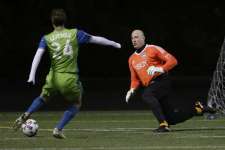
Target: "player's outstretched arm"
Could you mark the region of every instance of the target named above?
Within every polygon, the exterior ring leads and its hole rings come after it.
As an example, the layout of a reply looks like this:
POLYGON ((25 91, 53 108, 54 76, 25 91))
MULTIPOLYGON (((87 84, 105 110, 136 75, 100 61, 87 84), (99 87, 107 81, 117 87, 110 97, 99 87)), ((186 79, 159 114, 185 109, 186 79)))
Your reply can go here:
POLYGON ((120 47, 121 49, 121 44, 114 41, 109 40, 103 37, 97 36, 95 36, 91 35, 89 42, 89 43, 93 43, 101 45, 112 46, 119 49, 120 47))
POLYGON ((33 84, 35 84, 35 77, 37 68, 43 55, 45 51, 46 50, 42 48, 38 48, 34 57, 33 60, 30 72, 28 81, 26 82, 29 82, 33 84))

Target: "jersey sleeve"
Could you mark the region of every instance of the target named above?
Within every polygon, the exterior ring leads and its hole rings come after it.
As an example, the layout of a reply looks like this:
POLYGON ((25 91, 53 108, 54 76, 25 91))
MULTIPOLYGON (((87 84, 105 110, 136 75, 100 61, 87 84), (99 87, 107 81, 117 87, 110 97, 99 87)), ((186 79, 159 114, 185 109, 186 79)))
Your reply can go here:
POLYGON ((140 83, 140 81, 137 76, 136 73, 133 68, 131 62, 132 64, 132 59, 129 59, 129 63, 128 61, 129 65, 129 67, 131 75, 131 81, 130 88, 138 89, 137 88, 139 87, 140 83))
POLYGON ((162 48, 158 46, 154 47, 156 48, 156 51, 155 52, 157 56, 160 60, 164 61, 164 64, 160 67, 164 68, 162 69, 167 72, 168 71, 175 67, 177 64, 177 59, 172 55, 162 48))
POLYGON ((89 42, 91 35, 87 33, 82 30, 78 30, 77 35, 77 40, 79 44, 84 44, 89 43, 89 42))
POLYGON ((45 49, 46 47, 46 42, 44 36, 43 36, 40 41, 39 44, 38 48, 40 48, 45 49))

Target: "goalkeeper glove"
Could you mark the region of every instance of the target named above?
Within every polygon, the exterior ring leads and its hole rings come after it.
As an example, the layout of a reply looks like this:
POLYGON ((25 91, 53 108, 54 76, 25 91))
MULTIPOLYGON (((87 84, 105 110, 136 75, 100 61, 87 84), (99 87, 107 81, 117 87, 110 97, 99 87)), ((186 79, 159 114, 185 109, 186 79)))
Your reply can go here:
POLYGON ((134 88, 132 88, 127 92, 126 97, 126 102, 127 104, 129 100, 134 93, 134 88))
POLYGON ((150 75, 154 75, 156 73, 164 73, 164 71, 162 67, 159 67, 151 66, 147 69, 147 73, 150 75))

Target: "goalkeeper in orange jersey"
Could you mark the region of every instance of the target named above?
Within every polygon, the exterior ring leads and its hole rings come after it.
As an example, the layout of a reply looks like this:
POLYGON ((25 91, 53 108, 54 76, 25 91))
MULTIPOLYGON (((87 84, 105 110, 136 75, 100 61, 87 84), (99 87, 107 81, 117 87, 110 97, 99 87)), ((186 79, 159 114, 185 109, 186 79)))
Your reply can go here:
POLYGON ((194 116, 196 113, 199 114, 203 113, 204 108, 200 102, 195 102, 191 107, 186 110, 182 108, 180 109, 175 107, 167 98, 169 94, 171 86, 171 82, 168 75, 170 70, 174 68, 178 63, 176 58, 161 47, 154 45, 149 45, 145 43, 145 37, 143 31, 139 30, 134 30, 131 35, 131 39, 135 52, 130 56, 129 61, 129 67, 131 74, 131 79, 130 90, 127 92, 126 99, 127 104, 129 100, 134 93, 139 87, 143 87, 143 92, 142 97, 145 102, 149 105, 154 115, 157 119, 159 123, 159 127, 154 131, 159 132, 166 132, 170 131, 169 125, 172 125, 177 123, 182 122, 194 116))

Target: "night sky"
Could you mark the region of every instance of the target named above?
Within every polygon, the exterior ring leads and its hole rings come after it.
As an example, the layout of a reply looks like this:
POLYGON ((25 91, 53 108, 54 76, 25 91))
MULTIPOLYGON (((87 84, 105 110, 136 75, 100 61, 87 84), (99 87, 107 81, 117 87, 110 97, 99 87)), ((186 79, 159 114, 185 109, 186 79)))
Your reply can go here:
MULTIPOLYGON (((192 2, 192 1, 176 3, 172 1, 142 1, 114 0, 100 1, 88 0, 82 1, 66 0, 62 1, 30 0, 24 0, 15 2, 5 1, 0 1, 0 40, 1 44, 0 55, 1 72, 0 75, 1 79, 20 80, 27 80, 30 69, 31 63, 41 37, 53 30, 49 18, 49 14, 52 8, 64 8, 68 16, 68 22, 65 27, 72 28, 77 28, 85 31, 93 35, 102 36, 121 43, 122 47, 120 50, 108 47, 90 44, 81 46, 80 50, 79 61, 80 75, 85 78, 100 77, 129 77, 128 60, 129 55, 134 51, 131 44, 130 38, 130 34, 133 29, 142 29, 145 33, 147 43, 158 45, 162 47, 175 56, 178 60, 179 64, 174 71, 175 76, 211 76, 216 64, 224 38, 225 32, 225 5, 222 1, 204 2, 192 2)), ((43 57, 37 73, 44 78, 49 68, 49 61, 47 53, 43 57)))

